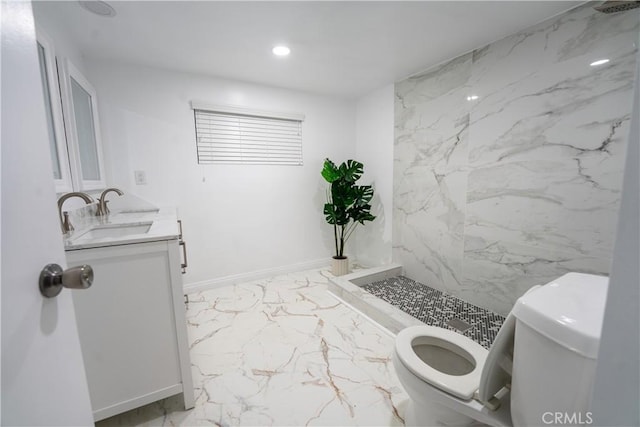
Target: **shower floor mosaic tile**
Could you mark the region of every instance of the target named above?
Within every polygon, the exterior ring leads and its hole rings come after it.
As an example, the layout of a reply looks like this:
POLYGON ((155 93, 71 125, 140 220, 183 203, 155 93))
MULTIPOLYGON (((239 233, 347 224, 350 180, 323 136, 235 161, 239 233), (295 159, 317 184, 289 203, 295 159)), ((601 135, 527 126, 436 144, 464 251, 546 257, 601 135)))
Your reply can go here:
POLYGON ((403 276, 399 276, 360 286, 366 291, 397 307, 406 313, 429 325, 449 329, 461 333, 489 349, 505 319, 504 317, 485 309, 481 308, 455 297, 403 276), (470 325, 469 329, 462 331, 448 324, 454 319, 458 319, 470 325))
POLYGON ((408 397, 397 379, 391 358, 395 338, 333 297, 327 290, 330 274, 324 270, 311 270, 190 294, 186 317, 196 401, 195 408, 184 412, 179 395, 96 423, 97 427, 118 426, 376 426, 404 426, 404 410, 408 397))

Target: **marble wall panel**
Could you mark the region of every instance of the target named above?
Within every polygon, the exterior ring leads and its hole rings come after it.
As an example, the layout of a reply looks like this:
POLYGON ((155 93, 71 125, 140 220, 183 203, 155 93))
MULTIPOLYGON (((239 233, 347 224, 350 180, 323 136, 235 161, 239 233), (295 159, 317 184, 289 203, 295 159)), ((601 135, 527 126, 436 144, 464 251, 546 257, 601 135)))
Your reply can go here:
POLYGON ((531 286, 544 283, 571 270, 607 275, 611 259, 630 116, 639 11, 605 15, 585 5, 456 59, 396 85, 396 135, 394 159, 394 261, 404 264, 408 276, 467 299, 474 303, 506 315, 519 295, 531 286), (607 57, 610 63, 592 68, 590 62, 607 57), (456 141, 455 156, 449 155, 450 141, 456 141), (479 97, 473 101, 466 101, 471 94, 479 97))
POLYGON ((471 75, 472 54, 468 54, 396 85, 396 135, 394 151, 394 254, 401 254, 405 271, 410 277, 420 277, 424 280, 454 286, 458 286, 464 243, 464 212, 466 187, 468 147, 469 105, 459 101, 467 96, 467 83, 471 75))

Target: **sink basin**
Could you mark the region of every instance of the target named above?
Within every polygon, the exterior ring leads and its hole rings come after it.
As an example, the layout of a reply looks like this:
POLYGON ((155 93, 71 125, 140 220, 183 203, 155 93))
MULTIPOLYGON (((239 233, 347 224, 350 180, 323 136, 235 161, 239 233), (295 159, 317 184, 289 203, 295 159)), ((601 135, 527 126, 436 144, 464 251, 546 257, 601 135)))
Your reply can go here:
POLYGON ((125 237, 131 235, 144 234, 148 232, 153 222, 143 222, 145 223, 125 224, 116 224, 100 226, 95 227, 89 230, 74 240, 76 241, 81 240, 88 240, 108 238, 114 238, 125 237))

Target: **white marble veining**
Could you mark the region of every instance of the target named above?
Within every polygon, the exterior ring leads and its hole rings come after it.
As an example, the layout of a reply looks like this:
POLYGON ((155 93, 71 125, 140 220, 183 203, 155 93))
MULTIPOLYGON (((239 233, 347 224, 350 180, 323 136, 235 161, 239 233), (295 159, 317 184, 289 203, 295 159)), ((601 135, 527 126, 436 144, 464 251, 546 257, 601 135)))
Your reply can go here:
POLYGON ((327 292, 328 279, 332 276, 325 270, 312 270, 191 294, 187 310, 188 331, 196 400, 195 409, 182 412, 176 399, 169 399, 99 422, 97 426, 128 425, 284 425, 295 426, 312 425, 337 426, 362 425, 401 426, 407 396, 398 381, 391 360, 394 339, 390 334, 359 315, 327 292))
POLYGON ((594 11, 588 4, 396 84, 396 129, 394 155, 394 261, 401 263, 410 277, 505 315, 519 296, 532 285, 541 284, 572 270, 605 275, 608 271, 613 245, 630 114, 639 16, 639 10, 608 15, 594 11), (611 59, 607 65, 591 68, 590 63, 601 58, 611 59), (470 95, 479 96, 476 100, 466 101, 470 95))
POLYGON ((91 216, 82 222, 82 226, 65 239, 65 251, 74 250, 155 241, 177 239, 180 233, 175 208, 167 207, 158 209, 128 210, 115 211, 106 216, 100 217, 91 216), (145 232, 109 237, 90 238, 87 232, 96 227, 100 228, 111 227, 143 225, 150 224, 150 228, 145 232))

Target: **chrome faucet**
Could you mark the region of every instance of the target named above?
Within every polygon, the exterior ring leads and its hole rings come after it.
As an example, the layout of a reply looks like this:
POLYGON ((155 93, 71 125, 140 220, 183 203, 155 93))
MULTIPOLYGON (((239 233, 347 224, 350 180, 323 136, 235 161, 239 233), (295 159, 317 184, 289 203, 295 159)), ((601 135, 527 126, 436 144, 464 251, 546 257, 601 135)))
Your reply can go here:
POLYGON ((120 197, 124 194, 122 191, 116 188, 106 188, 101 194, 98 201, 98 205, 95 216, 105 216, 110 212, 107 206, 106 195, 110 192, 116 192, 120 197))
POLYGON ((78 197, 83 199, 86 204, 90 204, 94 202, 94 199, 86 193, 78 192, 72 192, 63 195, 59 198, 57 202, 58 206, 59 218, 63 234, 66 234, 74 229, 68 217, 68 212, 64 211, 64 221, 63 216, 62 207, 65 201, 73 197, 78 197))

